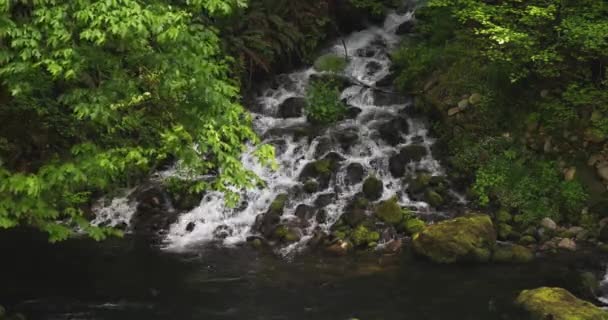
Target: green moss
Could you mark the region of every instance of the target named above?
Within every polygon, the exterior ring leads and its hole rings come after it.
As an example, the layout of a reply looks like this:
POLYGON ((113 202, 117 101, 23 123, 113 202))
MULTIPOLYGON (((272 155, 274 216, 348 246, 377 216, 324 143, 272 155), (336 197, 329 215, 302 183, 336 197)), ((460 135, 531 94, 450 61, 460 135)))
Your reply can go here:
POLYGON ((269 209, 269 213, 275 215, 282 215, 286 203, 288 199, 288 195, 286 194, 279 194, 271 204, 269 209))
POLYGON ((427 226, 423 231, 415 235, 413 239, 413 247, 416 253, 427 257, 433 261, 440 263, 452 263, 462 261, 487 262, 490 258, 496 239, 496 234, 493 227, 491 219, 486 215, 471 215, 441 222, 434 225, 427 226))
POLYGON ((346 68, 347 62, 345 58, 334 54, 328 54, 318 57, 314 63, 314 67, 317 71, 326 72, 332 72, 337 73, 341 72, 346 68))
POLYGON ((506 224, 510 223, 513 219, 512 215, 505 209, 500 209, 496 214, 496 222, 500 223, 504 223, 506 224))
POLYGON ((536 239, 533 236, 529 235, 525 235, 520 238, 519 243, 523 245, 529 245, 534 244, 536 243, 536 239))
POLYGON ((534 254, 528 249, 522 246, 515 245, 513 246, 503 247, 499 247, 495 249, 493 257, 493 262, 504 263, 526 263, 531 262, 534 258, 534 254))
POLYGON ((361 246, 376 242, 380 239, 380 234, 377 232, 368 230, 365 226, 359 225, 353 232, 351 236, 353 243, 357 246, 361 246))
POLYGON ((331 161, 327 159, 322 159, 324 160, 319 160, 314 162, 314 167, 315 171, 319 174, 326 174, 331 173, 331 169, 332 165, 331 166, 331 161))
POLYGON ((513 230, 512 226, 509 225, 505 223, 499 223, 497 227, 498 238, 502 240, 506 240, 511 234, 513 230))
POLYGON ((382 202, 376 206, 375 213, 378 218, 385 222, 394 225, 396 225, 403 221, 403 213, 401 208, 397 202, 397 198, 392 198, 382 202))
POLYGON ((413 235, 422 231, 425 227, 425 222, 420 219, 416 218, 412 218, 407 220, 404 222, 404 228, 405 232, 409 235, 413 235))
POLYGON ((444 201, 443 197, 440 194, 433 190, 428 190, 426 193, 425 198, 428 203, 433 207, 438 207, 442 205, 444 201))
POLYGON ((422 191, 427 187, 428 187, 431 181, 432 177, 431 175, 424 173, 422 173, 417 176, 414 180, 410 181, 408 189, 411 193, 418 193, 422 191))
POLYGON ((357 197, 354 204, 355 208, 364 209, 368 207, 369 205, 369 200, 363 197, 357 197))
POLYGON ((382 180, 381 182, 378 178, 371 176, 373 177, 369 177, 364 181, 363 188, 363 193, 367 199, 371 200, 375 200, 379 199, 382 195, 384 186, 383 185, 382 180))
POLYGON ((604 320, 608 319, 608 312, 603 310, 588 302, 579 299, 566 290, 559 288, 542 287, 534 290, 525 290, 521 292, 516 300, 517 304, 528 313, 531 320, 543 320, 547 319, 560 320, 604 320))
POLYGON ((286 226, 281 225, 276 228, 274 232, 274 238, 287 242, 294 242, 299 240, 300 236, 295 231, 291 229, 286 226))
POLYGON ((337 230, 332 233, 332 235, 336 238, 341 240, 345 240, 347 236, 347 233, 344 231, 337 230))
POLYGON ((307 180, 304 185, 304 191, 308 193, 313 193, 317 191, 319 186, 319 183, 316 181, 312 179, 308 180, 307 180))

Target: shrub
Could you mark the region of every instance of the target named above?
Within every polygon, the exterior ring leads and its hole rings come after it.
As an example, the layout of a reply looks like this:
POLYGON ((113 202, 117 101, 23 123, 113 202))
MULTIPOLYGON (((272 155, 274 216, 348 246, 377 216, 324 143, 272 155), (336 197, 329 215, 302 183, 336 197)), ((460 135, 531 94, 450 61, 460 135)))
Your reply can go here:
POLYGON ((340 100, 340 92, 336 86, 328 83, 320 82, 315 82, 310 85, 307 96, 308 104, 306 108, 306 112, 308 120, 315 123, 326 124, 334 122, 340 119, 346 111, 346 107, 340 100))

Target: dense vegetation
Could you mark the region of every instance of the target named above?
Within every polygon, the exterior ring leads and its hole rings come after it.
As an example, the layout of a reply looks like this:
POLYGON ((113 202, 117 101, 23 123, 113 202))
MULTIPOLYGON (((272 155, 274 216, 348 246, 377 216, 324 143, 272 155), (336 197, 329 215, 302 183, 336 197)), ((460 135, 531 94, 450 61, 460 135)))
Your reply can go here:
POLYGON ((526 1, 430 0, 428 6, 417 11, 417 31, 394 56, 398 71, 397 84, 403 89, 425 91, 419 98, 419 108, 435 116, 435 132, 443 141, 451 174, 467 185, 472 185, 471 194, 480 206, 503 209, 516 214, 516 219, 525 224, 547 216, 567 222, 588 223, 604 212, 605 188, 588 165, 594 158, 603 160, 604 142, 608 136, 606 121, 608 102, 608 82, 606 75, 608 63, 608 6, 605 1, 595 0, 573 1, 544 0, 526 1))

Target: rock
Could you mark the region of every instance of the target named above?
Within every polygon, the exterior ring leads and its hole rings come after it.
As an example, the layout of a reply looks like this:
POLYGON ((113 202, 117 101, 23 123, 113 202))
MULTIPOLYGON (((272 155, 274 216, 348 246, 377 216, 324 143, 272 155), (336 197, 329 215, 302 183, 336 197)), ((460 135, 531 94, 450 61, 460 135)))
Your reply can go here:
POLYGON ((460 101, 459 100, 458 107, 461 110, 466 110, 468 108, 469 104, 469 99, 467 98, 468 99, 464 99, 460 101))
POLYGON ((408 97, 402 94, 398 93, 384 92, 385 91, 375 90, 373 94, 374 96, 374 104, 377 106, 384 106, 403 105, 408 103, 408 97))
POLYGON ((403 23, 397 27, 396 32, 397 35, 401 35, 408 34, 413 32, 415 27, 415 22, 412 20, 407 20, 407 21, 403 23))
POLYGON ((380 135, 380 138, 389 144, 394 146, 405 141, 403 134, 405 134, 409 131, 409 127, 406 119, 402 118, 396 118, 391 120, 390 120, 379 126, 378 131, 380 135))
POLYGON ((425 188, 429 187, 432 177, 430 174, 425 173, 421 173, 413 180, 409 182, 408 188, 408 192, 415 194, 424 191, 425 188))
POLYGON ((295 215, 299 218, 304 221, 308 221, 315 217, 316 209, 317 208, 303 204, 299 204, 301 205, 298 205, 295 211, 295 215))
POLYGON ((352 244, 346 241, 342 240, 338 240, 333 244, 327 247, 326 250, 329 253, 338 256, 343 256, 347 255, 352 248, 352 244))
POLYGON ((574 167, 570 167, 565 171, 564 176, 565 181, 573 181, 575 178, 576 172, 576 168, 574 167))
POLYGON ((458 107, 454 107, 447 110, 449 111, 447 113, 449 117, 450 115, 450 117, 455 115, 459 113, 463 110, 458 107))
POLYGON ((331 73, 323 73, 321 74, 312 74, 309 79, 310 84, 318 83, 329 84, 336 86, 339 91, 342 91, 347 88, 356 84, 352 79, 347 76, 339 74, 331 73))
POLYGON ((278 116, 282 118, 292 118, 301 117, 303 114, 303 112, 307 105, 307 101, 305 98, 297 97, 290 97, 281 104, 278 109, 278 116))
POLYGON ((608 165, 604 165, 597 168, 597 172, 598 176, 604 180, 608 180, 608 165))
POLYGON ((558 248, 571 251, 576 251, 576 244, 574 240, 573 239, 565 238, 558 243, 558 248))
POLYGON ((542 287, 537 289, 522 291, 516 299, 516 304, 524 310, 529 315, 529 319, 536 320, 542 320, 546 319, 557 320, 603 320, 608 319, 608 313, 600 308, 590 303, 577 298, 565 289, 559 288, 542 287))
POLYGON ((348 119, 356 119, 358 116, 362 111, 362 109, 361 108, 350 106, 352 107, 348 107, 346 113, 345 117, 348 119))
POLYGON ((433 225, 427 226, 424 230, 413 237, 413 249, 418 254, 424 256, 437 263, 474 262, 486 262, 490 260, 492 251, 496 241, 496 234, 490 217, 486 215, 472 215, 444 221, 433 225))
POLYGON ((368 246, 373 243, 377 243, 380 238, 380 234, 378 232, 369 230, 363 225, 358 225, 353 231, 351 235, 352 240, 355 246, 359 247, 364 246, 368 246))
POLYGON ((348 127, 343 129, 334 131, 332 135, 334 139, 338 142, 343 149, 347 150, 359 140, 359 131, 357 127, 348 127))
POLYGON ((395 239, 386 243, 383 248, 383 252, 387 254, 393 254, 397 253, 401 251, 403 247, 403 241, 400 239, 395 239))
POLYGON ((353 163, 347 166, 346 172, 345 183, 348 185, 352 185, 360 183, 365 175, 365 170, 363 166, 359 163, 353 163))
POLYGON ((595 155, 591 155, 587 162, 588 166, 594 166, 598 163, 599 163, 604 159, 603 155, 599 154, 593 154, 595 155))
POLYGON ((355 227, 367 218, 366 209, 369 205, 369 201, 365 198, 361 197, 357 197, 352 201, 345 206, 344 211, 341 217, 343 218, 346 223, 352 227, 355 227))
POLYGON ((290 243, 299 241, 301 237, 301 232, 299 229, 291 227, 291 228, 284 225, 279 225, 274 231, 272 238, 279 240, 283 242, 290 243))
POLYGON ((534 254, 530 250, 525 247, 518 245, 511 246, 503 246, 496 248, 496 249, 493 255, 493 261, 500 263, 526 263, 531 262, 534 258, 534 254))
POLYGON ((191 232, 195 229, 196 225, 194 222, 189 222, 186 227, 185 229, 187 232, 191 232))
POLYGON ((280 218, 283 214, 286 203, 288 199, 288 194, 279 194, 273 201, 270 205, 268 211, 265 213, 257 216, 254 225, 253 229, 258 231, 266 237, 270 237, 274 231, 276 227, 280 222, 280 218))
POLYGON ((504 223, 499 223, 497 227, 497 231, 498 239, 503 240, 507 240, 512 233, 513 231, 513 229, 511 225, 504 223))
POLYGON ((410 235, 414 235, 420 232, 424 229, 426 225, 425 222, 420 219, 416 218, 412 218, 406 220, 403 225, 405 230, 406 234, 410 235))
POLYGON ((178 212, 172 208, 170 197, 161 185, 153 184, 141 186, 134 193, 134 197, 138 204, 136 210, 131 220, 131 225, 134 233, 150 237, 155 240, 158 235, 168 229, 171 225, 177 221, 178 212))
POLYGON ((425 194, 425 201, 430 205, 435 208, 439 207, 444 203, 444 199, 443 198, 440 194, 435 191, 431 189, 429 189, 425 194))
POLYGON ((391 173, 394 177, 403 177, 405 173, 405 169, 408 163, 413 162, 418 162, 428 154, 426 147, 422 145, 410 145, 402 148, 398 154, 394 155, 389 158, 389 169, 391 173))
POLYGON ((340 73, 346 68, 347 62, 345 58, 332 53, 323 55, 317 58, 314 63, 314 67, 317 71, 324 72, 340 73))
POLYGON ((550 218, 546 217, 542 219, 540 223, 540 226, 548 230, 555 231, 557 228, 557 224, 550 218))
POLYGON ((382 65, 379 62, 375 61, 371 61, 366 64, 366 72, 368 76, 371 76, 375 74, 382 69, 382 65))
POLYGON ((330 204, 335 200, 336 196, 334 193, 325 193, 327 194, 322 194, 320 195, 316 198, 314 203, 317 208, 321 208, 325 207, 330 204))
POLYGON ((482 95, 478 93, 474 93, 468 98, 468 102, 472 105, 478 105, 482 100, 482 95))
POLYGON ((392 87, 395 80, 397 76, 395 73, 389 73, 389 74, 385 76, 376 82, 375 85, 377 87, 392 87))
POLYGON ((397 225, 403 221, 403 212, 401 208, 397 202, 397 198, 391 198, 391 199, 384 201, 378 204, 375 209, 375 215, 381 220, 389 224, 393 225, 397 225))
POLYGON ((339 167, 342 158, 335 154, 330 152, 323 159, 312 162, 307 164, 304 168, 300 174, 299 181, 309 181, 310 179, 314 179, 318 182, 320 189, 326 189, 329 185, 332 176, 339 167))
POLYGON ((372 176, 367 178, 363 184, 363 193, 367 199, 373 201, 377 200, 382 196, 384 189, 383 183, 377 178, 372 176))
POLYGON ((303 188, 305 192, 309 193, 313 193, 317 192, 318 188, 319 188, 319 184, 316 180, 312 179, 308 179, 310 180, 306 181, 303 188))

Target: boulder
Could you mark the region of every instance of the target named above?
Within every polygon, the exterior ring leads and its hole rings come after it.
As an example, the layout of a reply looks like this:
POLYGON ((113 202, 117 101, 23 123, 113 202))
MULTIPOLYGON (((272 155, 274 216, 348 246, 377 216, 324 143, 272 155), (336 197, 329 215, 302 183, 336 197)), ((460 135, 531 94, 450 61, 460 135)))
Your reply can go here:
POLYGON ((382 140, 389 144, 394 146, 405 141, 402 135, 407 133, 409 129, 409 126, 406 119, 399 117, 400 118, 395 118, 388 121, 379 126, 378 131, 382 140))
POLYGON ((405 173, 405 169, 408 163, 413 162, 418 162, 428 154, 426 147, 422 145, 410 145, 402 148, 398 154, 394 155, 389 158, 389 169, 391 173, 394 177, 403 177, 405 173))
POLYGON ((315 179, 319 184, 319 189, 326 189, 329 185, 332 176, 339 167, 342 160, 343 162, 343 158, 337 154, 330 152, 323 159, 312 162, 307 164, 302 171, 299 176, 299 180, 305 182, 311 179, 315 179))
POLYGON ((471 105, 477 105, 481 102, 482 98, 482 95, 478 93, 474 93, 469 96, 468 101, 471 105))
POLYGON ((384 190, 384 187, 382 181, 381 181, 377 178, 373 176, 367 178, 363 184, 363 193, 366 198, 372 201, 378 200, 382 195, 384 190))
POLYGON ((382 69, 382 64, 376 61, 371 61, 367 63, 365 67, 366 69, 366 74, 369 76, 371 76, 375 74, 382 69))
POLYGON ((496 248, 493 254, 492 261, 499 263, 526 263, 530 262, 534 259, 534 255, 531 250, 525 247, 518 245, 509 245, 507 246, 501 246, 496 248))
POLYGON ((437 192, 431 189, 429 189, 425 194, 425 201, 431 206, 436 208, 441 206, 444 202, 444 200, 442 196, 437 192))
POLYGON ((356 119, 358 116, 362 111, 362 109, 357 107, 351 106, 347 108, 347 109, 345 117, 348 119, 356 119))
POLYGON ((415 235, 413 239, 413 247, 416 253, 426 257, 435 262, 440 263, 471 262, 486 262, 490 260, 492 251, 496 241, 496 234, 490 217, 486 215, 469 215, 441 222, 428 226, 422 231, 415 235))
POLYGON ((308 221, 314 217, 316 212, 316 208, 303 204, 298 205, 298 206, 295 211, 295 215, 299 218, 304 221, 308 221))
POLYGON ((567 238, 565 238, 560 241, 559 242, 557 246, 561 249, 571 251, 576 251, 576 243, 573 239, 567 238))
POLYGON ((353 231, 351 235, 352 240, 354 245, 358 247, 369 246, 373 244, 377 244, 377 243, 380 238, 380 234, 375 231, 371 231, 363 225, 358 225, 353 231))
POLYGON ((169 226, 177 221, 178 211, 174 210, 170 200, 170 196, 160 184, 143 185, 134 192, 134 197, 138 204, 135 212, 131 219, 131 225, 134 233, 155 238, 161 233, 169 228, 169 226))
POLYGON ((404 217, 403 212, 401 208, 397 202, 397 198, 392 198, 385 201, 380 202, 375 209, 375 215, 381 220, 389 224, 393 225, 397 225, 402 222, 404 217))
POLYGON ((370 202, 365 198, 359 197, 353 200, 346 205, 344 209, 344 212, 341 217, 346 223, 352 227, 355 227, 367 218, 366 210, 370 202))
POLYGON ((415 23, 413 20, 409 20, 407 21, 406 21, 397 27, 396 32, 397 35, 403 35, 408 34, 414 32, 415 27, 415 23))
POLYGON ((331 254, 337 256, 344 256, 348 254, 351 250, 353 246, 350 242, 343 240, 338 240, 326 248, 326 251, 331 254))
POLYGON ((345 183, 348 185, 352 185, 360 183, 363 179, 365 175, 366 172, 363 166, 359 163, 352 163, 347 167, 346 172, 345 183))
POLYGON ((424 230, 425 226, 426 226, 425 222, 418 218, 412 218, 405 220, 403 224, 404 230, 405 231, 407 235, 414 235, 424 230))
POLYGON ((559 288, 541 287, 541 288, 530 290, 525 290, 520 293, 516 300, 516 304, 524 310, 528 315, 528 319, 535 320, 543 320, 547 319, 558 320, 604 320, 608 319, 608 313, 600 308, 588 302, 579 299, 565 289, 559 288))
POLYGON ((265 236, 270 237, 279 223, 283 214, 286 203, 288 199, 288 194, 279 194, 273 201, 270 205, 266 213, 258 215, 256 218, 253 229, 256 230, 265 236))
POLYGON ((409 103, 408 97, 402 94, 389 92, 379 91, 381 90, 374 90, 374 104, 377 106, 382 106, 403 105, 409 103))
POLYGON ((557 225, 551 218, 545 217, 547 218, 543 218, 540 223, 540 226, 548 230, 554 231, 557 229, 557 225))
POLYGON ((303 114, 303 112, 307 105, 307 101, 305 98, 297 97, 290 97, 283 102, 279 107, 278 112, 278 116, 282 118, 292 118, 301 117, 303 114))
POLYGON ((319 195, 315 200, 314 203, 317 208, 322 208, 327 206, 333 202, 336 198, 336 194, 332 193, 327 193, 319 195))
POLYGON ((359 131, 357 127, 349 127, 340 129, 333 132, 332 135, 333 139, 344 149, 347 150, 359 140, 359 131))

